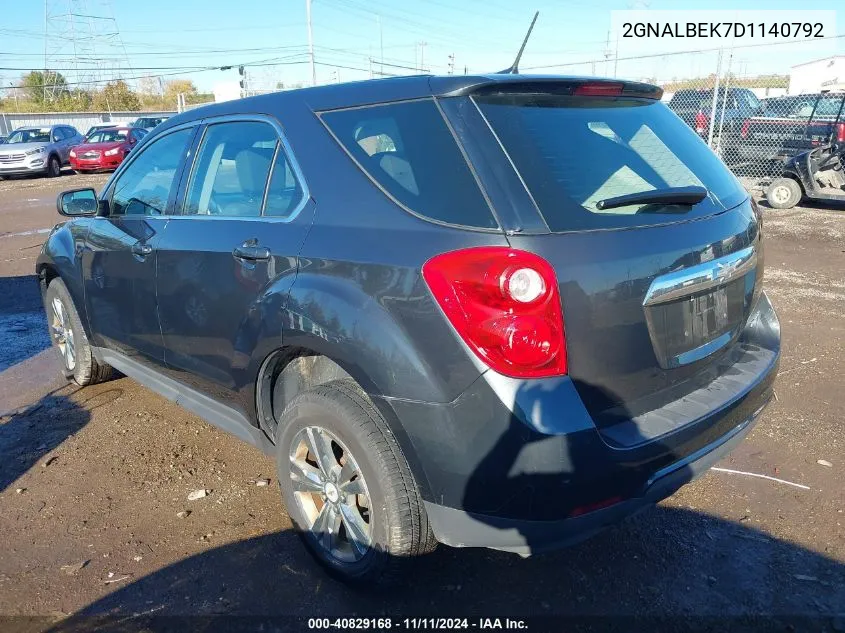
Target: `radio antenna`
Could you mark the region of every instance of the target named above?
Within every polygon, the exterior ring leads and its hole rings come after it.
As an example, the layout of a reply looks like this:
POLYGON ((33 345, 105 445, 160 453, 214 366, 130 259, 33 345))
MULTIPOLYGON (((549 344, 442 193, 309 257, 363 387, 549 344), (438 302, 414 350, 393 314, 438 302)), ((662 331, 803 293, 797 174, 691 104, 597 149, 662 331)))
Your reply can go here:
POLYGON ((539 15, 539 11, 536 11, 522 44, 512 65, 508 68, 500 71, 495 74, 519 74, 518 66, 524 50, 539 15))

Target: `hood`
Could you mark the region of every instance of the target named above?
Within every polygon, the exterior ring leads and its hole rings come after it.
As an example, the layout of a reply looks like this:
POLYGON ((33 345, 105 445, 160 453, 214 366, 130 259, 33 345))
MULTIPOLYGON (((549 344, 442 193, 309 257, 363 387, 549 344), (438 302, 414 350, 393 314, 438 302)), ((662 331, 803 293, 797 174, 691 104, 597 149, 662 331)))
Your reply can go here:
POLYGON ((104 151, 125 145, 126 141, 110 141, 112 142, 90 143, 84 143, 73 147, 74 152, 93 150, 104 151))
POLYGON ((0 153, 17 153, 29 151, 50 145, 50 143, 44 142, 30 142, 28 143, 4 143, 0 149, 0 153))

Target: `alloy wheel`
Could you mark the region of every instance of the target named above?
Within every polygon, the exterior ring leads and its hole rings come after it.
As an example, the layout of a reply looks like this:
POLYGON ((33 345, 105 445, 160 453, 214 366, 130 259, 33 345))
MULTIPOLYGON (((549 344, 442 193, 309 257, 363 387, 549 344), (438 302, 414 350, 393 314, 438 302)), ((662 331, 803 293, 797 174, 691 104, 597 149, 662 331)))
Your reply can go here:
POLYGON ((69 371, 73 371, 76 365, 75 352, 76 352, 74 336, 67 311, 66 311, 62 302, 58 297, 54 297, 52 301, 52 311, 51 328, 54 339, 62 357, 65 365, 69 371))
POLYGON ((295 499, 306 522, 306 527, 323 550, 338 561, 348 563, 357 561, 364 557, 371 547, 373 522, 370 497, 362 472, 355 459, 343 443, 328 430, 315 426, 308 426, 298 432, 291 443, 290 454, 290 474, 295 499))

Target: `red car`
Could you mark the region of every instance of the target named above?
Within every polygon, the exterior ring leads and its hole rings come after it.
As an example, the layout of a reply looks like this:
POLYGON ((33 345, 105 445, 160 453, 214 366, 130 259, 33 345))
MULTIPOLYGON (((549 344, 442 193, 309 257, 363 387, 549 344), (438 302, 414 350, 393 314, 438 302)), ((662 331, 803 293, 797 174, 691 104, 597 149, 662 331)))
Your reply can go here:
POLYGON ((113 170, 118 167, 128 152, 146 135, 147 131, 141 128, 121 127, 116 127, 96 130, 87 136, 83 144, 73 147, 69 155, 70 164, 73 170, 77 172, 108 170, 113 170))

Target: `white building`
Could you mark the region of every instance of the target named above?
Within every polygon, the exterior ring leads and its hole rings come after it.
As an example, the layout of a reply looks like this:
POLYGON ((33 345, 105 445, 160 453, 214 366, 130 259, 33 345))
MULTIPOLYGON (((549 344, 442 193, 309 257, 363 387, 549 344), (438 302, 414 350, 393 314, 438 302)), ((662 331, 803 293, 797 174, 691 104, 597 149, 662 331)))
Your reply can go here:
POLYGON ((817 93, 825 89, 831 89, 845 85, 845 55, 838 55, 796 65, 791 67, 788 94, 793 95, 811 93, 817 93))
POLYGON ((216 83, 213 88, 213 93, 215 98, 215 102, 222 102, 234 100, 241 98, 241 88, 238 81, 229 81, 216 83))

